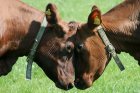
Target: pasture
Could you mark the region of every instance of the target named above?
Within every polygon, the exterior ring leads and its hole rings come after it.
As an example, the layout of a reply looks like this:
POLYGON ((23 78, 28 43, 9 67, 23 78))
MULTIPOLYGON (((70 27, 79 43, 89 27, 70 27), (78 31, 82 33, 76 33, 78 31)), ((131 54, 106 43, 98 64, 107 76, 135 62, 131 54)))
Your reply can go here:
MULTIPOLYGON (((14 66, 12 71, 6 76, 4 76, 0 77, 0 93, 140 93, 140 68, 137 64, 137 61, 132 58, 129 54, 125 53, 121 53, 119 56, 126 69, 124 70, 126 71, 121 72, 113 60, 110 62, 102 76, 93 84, 93 86, 88 89, 84 90, 79 90, 75 88, 74 88, 68 91, 64 91, 59 89, 55 87, 54 83, 48 79, 42 70, 35 64, 33 66, 32 76, 32 80, 30 81, 25 80, 26 64, 26 57, 19 58, 17 62, 14 66)), ((64 20, 69 21, 79 21, 86 22, 92 6, 93 4, 97 5, 101 10, 103 14, 104 13, 119 3, 124 0, 75 0, 21 0, 28 4, 40 10, 44 11, 46 6, 49 2, 55 3, 57 6, 60 13, 60 14, 64 20)))

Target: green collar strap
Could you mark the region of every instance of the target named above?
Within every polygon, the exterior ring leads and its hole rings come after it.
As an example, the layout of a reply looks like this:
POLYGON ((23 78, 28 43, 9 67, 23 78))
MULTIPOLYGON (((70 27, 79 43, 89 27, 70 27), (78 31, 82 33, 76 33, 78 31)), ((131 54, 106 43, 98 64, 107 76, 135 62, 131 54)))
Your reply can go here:
POLYGON ((44 32, 47 25, 46 17, 44 17, 43 21, 40 28, 38 33, 35 39, 34 43, 30 52, 27 58, 27 64, 26 75, 26 79, 30 80, 31 78, 32 67, 34 56, 36 52, 36 50, 39 44, 44 32))
POLYGON ((111 43, 110 42, 106 35, 104 30, 102 26, 101 25, 97 27, 98 34, 99 34, 106 47, 107 50, 111 55, 115 61, 121 71, 123 71, 125 69, 122 63, 117 55, 115 51, 115 49, 111 43))

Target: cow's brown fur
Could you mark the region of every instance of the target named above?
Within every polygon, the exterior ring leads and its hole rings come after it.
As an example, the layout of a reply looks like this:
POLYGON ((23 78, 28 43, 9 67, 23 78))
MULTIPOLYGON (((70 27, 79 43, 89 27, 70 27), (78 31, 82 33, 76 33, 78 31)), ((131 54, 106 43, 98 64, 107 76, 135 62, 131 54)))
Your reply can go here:
MULTIPOLYGON (((99 35, 98 34, 96 27, 98 27, 98 25, 94 23, 94 16, 92 15, 96 15, 100 20, 100 10, 95 6, 94 6, 90 15, 89 14, 88 22, 80 25, 76 34, 76 39, 77 39, 75 44, 78 46, 82 44, 84 45, 78 49, 75 50, 75 54, 76 56, 74 61, 75 65, 76 76, 75 84, 77 88, 84 89, 90 87, 95 80, 102 74, 105 68, 110 60, 109 53, 105 50, 105 46, 102 41, 99 35)), ((110 41, 114 46, 116 50, 117 53, 124 52, 130 53, 138 62, 140 65, 140 0, 125 0, 125 1, 115 7, 103 15, 101 17, 101 24, 105 31, 110 41)))
MULTIPOLYGON (((44 13, 29 6, 23 3, 18 0, 0 0, 0 76, 5 75, 6 75, 11 71, 12 67, 15 63, 17 60, 19 56, 26 56, 28 55, 33 44, 35 38, 39 30, 41 22, 42 22, 43 18, 45 15, 44 13)), ((72 55, 72 51, 68 52, 67 46, 69 47, 69 49, 74 45, 71 43, 67 44, 69 45, 65 45, 65 43, 68 39, 76 30, 77 29, 72 29, 70 25, 74 23, 72 23, 64 22, 60 17, 58 12, 56 6, 52 4, 48 4, 46 8, 46 10, 50 9, 51 15, 46 14, 47 22, 48 20, 48 25, 39 45, 39 46, 36 52, 34 60, 43 70, 48 77, 55 82, 58 87, 65 89, 70 89, 74 80, 73 78, 74 74, 74 69, 73 67, 71 55, 72 55), (67 57, 64 55, 70 55, 67 57), (63 52, 61 51, 64 50, 63 52)), ((75 28, 75 25, 73 25, 73 28, 75 28)))

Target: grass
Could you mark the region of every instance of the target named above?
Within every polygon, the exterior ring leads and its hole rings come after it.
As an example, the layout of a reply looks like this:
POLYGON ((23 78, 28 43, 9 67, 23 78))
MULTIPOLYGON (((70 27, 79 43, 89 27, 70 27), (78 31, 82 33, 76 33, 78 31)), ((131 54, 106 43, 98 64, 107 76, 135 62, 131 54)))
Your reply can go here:
MULTIPOLYGON (((26 57, 19 58, 17 62, 14 66, 12 71, 6 76, 2 76, 0 79, 0 93, 140 93, 140 68, 137 64, 137 61, 132 58, 129 54, 123 53, 119 55, 119 56, 123 63, 125 67, 125 71, 121 72, 120 71, 117 66, 113 60, 110 62, 102 76, 94 83, 92 87, 85 90, 79 90, 75 88, 72 89, 68 91, 64 91, 60 89, 56 88, 53 82, 47 78, 43 71, 35 64, 33 66, 32 80, 30 81, 25 80, 26 61, 26 57)), ((73 20, 86 22, 87 18, 88 15, 93 4, 95 4, 101 9, 102 13, 104 13, 122 1, 123 0, 21 0, 28 4, 40 10, 44 11, 45 8, 48 3, 51 2, 55 3, 58 7, 61 16, 63 20, 69 21, 73 20)))

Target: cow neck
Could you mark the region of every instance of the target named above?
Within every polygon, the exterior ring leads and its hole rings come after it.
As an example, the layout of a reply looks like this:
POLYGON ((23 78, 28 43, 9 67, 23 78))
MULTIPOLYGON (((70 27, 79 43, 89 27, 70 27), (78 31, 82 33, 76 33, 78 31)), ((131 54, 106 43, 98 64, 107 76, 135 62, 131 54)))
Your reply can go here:
POLYGON ((23 17, 22 21, 23 20, 21 24, 24 24, 25 27, 20 28, 22 32, 20 33, 24 33, 22 36, 23 39, 21 40, 19 45, 20 45, 18 49, 19 51, 20 49, 20 56, 24 56, 23 55, 27 56, 29 54, 31 47, 32 49, 33 44, 38 32, 39 32, 39 28, 40 28, 42 21, 44 17, 45 16, 43 12, 38 10, 26 5, 27 4, 25 4, 21 2, 20 4, 21 4, 20 8, 24 10, 28 10, 29 11, 25 14, 26 11, 22 11, 21 14, 22 12, 22 19, 23 17))
POLYGON ((24 35, 26 36, 22 36, 25 38, 21 41, 22 43, 22 48, 20 49, 25 48, 22 50, 26 50, 25 52, 23 51, 23 55, 27 55, 26 56, 28 55, 27 60, 28 64, 27 65, 26 75, 26 79, 31 79, 31 77, 32 65, 35 54, 37 51, 38 46, 45 30, 46 26, 47 26, 46 17, 44 13, 35 9, 31 7, 24 6, 21 8, 27 10, 28 7, 29 11, 29 15, 28 13, 25 13, 29 16, 27 19, 25 14, 24 16, 25 20, 27 20, 28 18, 27 24, 24 24, 28 27, 25 29, 24 29, 26 34, 24 35), (28 28, 28 32, 27 30, 28 28))
POLYGON ((103 15, 102 16, 102 21, 103 27, 105 30, 108 37, 110 41, 114 46, 118 53, 123 52, 127 52, 129 53, 133 51, 134 52, 136 52, 136 50, 139 50, 140 53, 140 48, 137 46, 140 45, 140 41, 139 32, 138 30, 140 29, 139 21, 140 13, 140 5, 139 0, 127 0, 125 1, 119 5, 113 8, 103 15))
MULTIPOLYGON (((139 42, 140 38, 137 36, 139 35, 134 35, 134 31, 138 31, 133 28, 130 28, 122 25, 126 25, 124 24, 127 23, 127 22, 120 24, 114 22, 113 24, 113 22, 108 24, 107 22, 103 22, 103 28, 104 28, 108 38, 109 38, 110 42, 112 43, 115 48, 117 53, 124 52, 130 53, 131 55, 131 52, 136 52, 136 50, 140 50, 140 48, 137 46, 140 45, 140 40, 139 42)), ((136 26, 138 25, 134 25, 136 26)), ((134 27, 136 28, 138 27, 134 27)))

